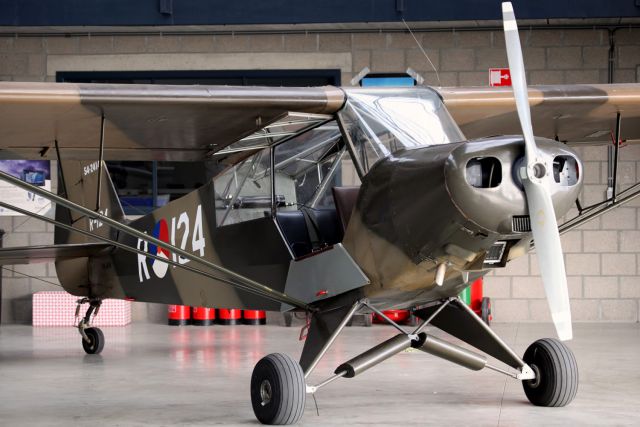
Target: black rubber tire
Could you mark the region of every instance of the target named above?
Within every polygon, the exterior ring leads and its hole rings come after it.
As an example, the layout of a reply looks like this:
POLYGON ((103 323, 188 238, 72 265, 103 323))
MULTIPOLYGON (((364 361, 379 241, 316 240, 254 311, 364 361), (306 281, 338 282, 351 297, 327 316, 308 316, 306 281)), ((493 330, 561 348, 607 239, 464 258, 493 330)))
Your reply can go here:
POLYGON ((303 370, 299 364, 288 355, 277 353, 273 353, 263 357, 256 365, 251 376, 251 400, 255 416, 261 423, 271 425, 286 425, 293 424, 299 421, 304 412, 306 400, 306 388, 303 370), (264 399, 263 394, 268 395, 269 399, 264 399))
POLYGON ((83 337, 82 344, 84 351, 88 354, 99 354, 103 349, 105 344, 105 340, 104 335, 100 328, 93 327, 87 328, 84 331, 88 338, 90 342, 87 342, 83 337))
POLYGON ((490 326, 491 322, 491 305, 490 298, 488 297, 483 297, 481 303, 481 317, 487 326, 490 326))
POLYGON ((555 407, 565 406, 573 400, 577 393, 579 376, 576 360, 570 348, 556 339, 546 338, 533 342, 525 352, 523 359, 534 371, 538 377, 534 380, 526 380, 522 382, 525 393, 530 402, 536 406, 555 407))

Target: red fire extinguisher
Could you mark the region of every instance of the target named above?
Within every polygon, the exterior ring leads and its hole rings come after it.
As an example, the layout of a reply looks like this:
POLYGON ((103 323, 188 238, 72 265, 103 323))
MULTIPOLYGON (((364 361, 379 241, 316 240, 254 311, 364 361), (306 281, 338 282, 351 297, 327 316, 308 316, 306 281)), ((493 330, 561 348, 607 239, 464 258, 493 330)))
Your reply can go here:
POLYGON ((460 297, 487 325, 490 325, 492 318, 490 297, 483 297, 483 278, 479 278, 461 292, 460 297))

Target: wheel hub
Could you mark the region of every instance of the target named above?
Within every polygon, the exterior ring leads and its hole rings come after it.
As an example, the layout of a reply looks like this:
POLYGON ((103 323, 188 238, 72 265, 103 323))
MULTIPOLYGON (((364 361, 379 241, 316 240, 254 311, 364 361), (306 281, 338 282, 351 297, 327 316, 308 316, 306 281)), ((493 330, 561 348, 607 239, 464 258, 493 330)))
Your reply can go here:
POLYGON ((261 406, 265 406, 270 403, 270 402, 272 398, 272 389, 271 385, 269 381, 265 379, 266 380, 263 380, 260 386, 260 390, 261 406))
POLYGON ((534 364, 530 364, 530 368, 534 371, 535 375, 535 378, 531 380, 528 380, 528 383, 531 388, 536 388, 540 385, 541 381, 541 377, 539 368, 534 364))

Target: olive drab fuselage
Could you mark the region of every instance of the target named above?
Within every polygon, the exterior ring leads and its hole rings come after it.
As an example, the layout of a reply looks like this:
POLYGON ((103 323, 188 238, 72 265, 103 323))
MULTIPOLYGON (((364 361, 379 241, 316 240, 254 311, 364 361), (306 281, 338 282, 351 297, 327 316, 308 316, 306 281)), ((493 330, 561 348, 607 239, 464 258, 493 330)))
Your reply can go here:
MULTIPOLYGON (((384 151, 361 172, 361 186, 355 207, 340 243, 368 280, 363 292, 380 308, 405 308, 456 295, 473 280, 527 252, 531 242, 530 229, 515 226, 517 221, 527 217, 527 205, 517 171, 524 151, 523 138, 515 136, 494 137, 465 141, 448 116, 442 104, 437 106, 439 118, 456 135, 443 143, 410 146, 419 136, 403 134, 402 120, 389 124, 372 122, 378 115, 363 110, 348 119, 349 98, 362 99, 367 90, 356 90, 353 95, 346 90, 347 102, 343 119, 340 140, 354 164, 359 163, 356 126, 366 130, 378 125, 392 128, 386 138, 395 138, 395 151, 384 151), (441 286, 435 280, 436 267, 442 264, 447 268, 441 286)), ((301 261, 292 252, 283 227, 272 215, 278 208, 269 204, 261 216, 220 226, 220 183, 214 179, 202 187, 128 224, 169 244, 236 272, 281 292, 285 291, 293 264, 301 261)), ((105 298, 127 298, 132 300, 211 307, 227 306, 254 309, 281 310, 283 305, 179 267, 190 262, 169 250, 123 233, 116 233, 95 220, 87 222, 85 229, 107 235, 143 253, 132 253, 119 249, 97 257, 56 261, 60 280, 70 293, 105 298), (164 258, 171 260, 179 266, 162 262, 164 258), (162 259, 146 257, 146 252, 162 259)), ((557 217, 564 215, 578 195, 582 183, 581 162, 567 145, 540 138, 537 145, 556 163, 552 196, 557 217)), ((96 161, 62 162, 61 166, 65 176, 81 175, 83 179, 67 190, 68 198, 90 205, 96 202, 96 161)), ((102 182, 102 214, 125 220, 110 179, 102 182)), ((87 239, 64 231, 56 231, 56 243, 83 242, 87 239)), ((57 215, 61 221, 74 221, 63 208, 57 215)), ((316 302, 336 295, 328 291, 315 297, 316 302)), ((383 93, 380 99, 390 105, 394 98, 383 93)), ((323 251, 311 251, 304 259, 321 255, 323 251)), ((275 196, 268 203, 278 203, 275 196)), ((406 92, 395 97, 402 100, 406 92)))

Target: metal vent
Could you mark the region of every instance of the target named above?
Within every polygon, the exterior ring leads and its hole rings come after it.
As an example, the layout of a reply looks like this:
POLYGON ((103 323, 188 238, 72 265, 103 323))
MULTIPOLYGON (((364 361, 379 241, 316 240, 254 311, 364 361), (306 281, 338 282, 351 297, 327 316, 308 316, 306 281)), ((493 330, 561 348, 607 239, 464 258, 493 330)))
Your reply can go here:
POLYGON ((531 231, 530 217, 526 215, 521 216, 512 216, 512 232, 518 232, 522 233, 531 231))
POLYGON ((486 264, 497 264, 501 263, 505 250, 507 243, 506 241, 497 241, 487 252, 484 262, 486 264))

